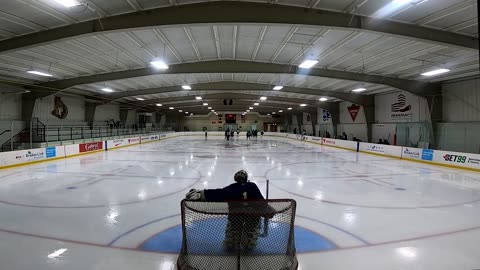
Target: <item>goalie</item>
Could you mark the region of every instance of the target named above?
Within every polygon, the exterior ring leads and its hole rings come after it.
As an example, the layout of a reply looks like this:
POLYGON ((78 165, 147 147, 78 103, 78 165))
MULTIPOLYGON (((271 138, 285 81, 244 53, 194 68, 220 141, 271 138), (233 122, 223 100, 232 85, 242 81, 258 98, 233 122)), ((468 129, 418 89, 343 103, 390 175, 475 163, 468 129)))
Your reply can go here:
POLYGON ((265 200, 256 184, 249 181, 247 171, 241 170, 234 174, 235 183, 220 189, 190 190, 186 195, 186 200, 198 200, 212 202, 229 202, 229 212, 228 221, 225 232, 225 245, 228 250, 233 250, 242 249, 246 251, 252 251, 256 246, 257 240, 260 234, 260 221, 262 216, 265 218, 272 218, 276 211, 266 203, 258 203, 259 200, 265 200), (252 201, 252 203, 248 203, 245 201, 252 201))

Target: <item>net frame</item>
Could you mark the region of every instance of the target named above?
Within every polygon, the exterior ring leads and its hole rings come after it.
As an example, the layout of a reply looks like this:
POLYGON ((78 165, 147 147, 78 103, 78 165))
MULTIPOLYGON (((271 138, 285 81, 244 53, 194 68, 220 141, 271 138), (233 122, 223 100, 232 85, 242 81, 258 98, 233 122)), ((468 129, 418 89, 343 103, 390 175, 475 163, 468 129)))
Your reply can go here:
MULTIPOLYGON (((182 270, 213 270, 217 269, 228 270, 266 269, 273 270, 297 270, 298 264, 296 253, 294 235, 294 227, 296 208, 296 201, 291 199, 276 199, 272 200, 260 200, 217 202, 208 202, 181 200, 182 233, 182 246, 177 262, 177 269, 182 270), (205 242, 187 240, 195 232, 187 232, 192 229, 192 222, 199 222, 217 219, 228 220, 225 231, 226 236, 230 222, 237 224, 235 220, 253 220, 258 219, 258 229, 264 228, 252 242, 256 244, 257 238, 269 237, 269 227, 279 225, 274 223, 269 225, 271 215, 284 217, 280 222, 282 227, 280 248, 274 252, 264 254, 250 251, 245 251, 243 239, 245 240, 243 228, 248 228, 244 231, 250 230, 244 221, 239 227, 241 231, 239 241, 234 250, 227 253, 217 250, 209 250, 206 243, 206 254, 195 253, 195 249, 201 248, 197 246, 193 249, 188 242, 190 241, 193 246, 201 242, 200 246, 205 242), (201 216, 198 220, 192 221, 192 214, 201 216), (270 218, 265 217, 270 215, 270 218)), ((271 229, 275 235, 277 229, 271 229)))

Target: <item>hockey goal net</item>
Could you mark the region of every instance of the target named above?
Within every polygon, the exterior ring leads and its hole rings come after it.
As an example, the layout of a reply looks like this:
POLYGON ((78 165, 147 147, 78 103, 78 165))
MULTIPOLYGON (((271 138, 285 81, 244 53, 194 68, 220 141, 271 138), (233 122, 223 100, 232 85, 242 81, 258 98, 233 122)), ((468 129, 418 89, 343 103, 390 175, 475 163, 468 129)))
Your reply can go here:
POLYGON ((294 227, 296 204, 295 200, 274 200, 239 202, 204 202, 183 200, 181 204, 182 220, 182 246, 177 265, 179 270, 248 270, 252 269, 259 270, 284 270, 297 269, 298 264, 296 256, 294 237, 294 227))

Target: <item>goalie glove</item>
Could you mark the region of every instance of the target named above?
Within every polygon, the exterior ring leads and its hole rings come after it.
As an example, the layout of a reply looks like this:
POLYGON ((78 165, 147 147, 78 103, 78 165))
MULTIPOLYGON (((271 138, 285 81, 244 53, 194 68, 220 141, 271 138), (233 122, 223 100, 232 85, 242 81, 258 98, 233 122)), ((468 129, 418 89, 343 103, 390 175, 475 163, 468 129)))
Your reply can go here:
POLYGON ((193 201, 200 200, 204 200, 204 191, 202 190, 191 189, 185 196, 187 200, 195 200, 193 201))

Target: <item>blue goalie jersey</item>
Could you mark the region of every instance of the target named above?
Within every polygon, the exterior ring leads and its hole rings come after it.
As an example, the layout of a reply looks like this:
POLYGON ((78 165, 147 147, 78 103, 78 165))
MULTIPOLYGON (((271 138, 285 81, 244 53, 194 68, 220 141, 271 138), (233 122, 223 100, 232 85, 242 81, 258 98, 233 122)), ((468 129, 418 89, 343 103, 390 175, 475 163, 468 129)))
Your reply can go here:
POLYGON ((205 189, 204 194, 206 201, 213 202, 237 201, 242 200, 263 200, 264 198, 256 184, 251 182, 245 182, 241 183, 234 183, 224 188, 220 189, 205 189))

